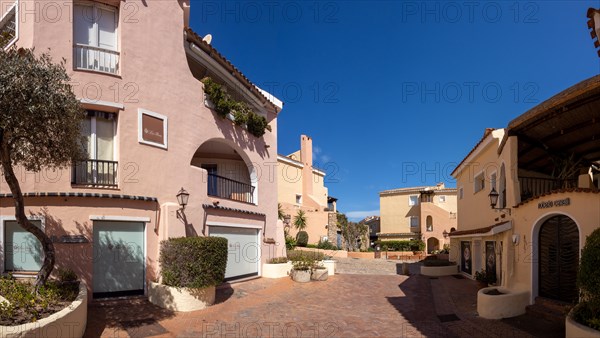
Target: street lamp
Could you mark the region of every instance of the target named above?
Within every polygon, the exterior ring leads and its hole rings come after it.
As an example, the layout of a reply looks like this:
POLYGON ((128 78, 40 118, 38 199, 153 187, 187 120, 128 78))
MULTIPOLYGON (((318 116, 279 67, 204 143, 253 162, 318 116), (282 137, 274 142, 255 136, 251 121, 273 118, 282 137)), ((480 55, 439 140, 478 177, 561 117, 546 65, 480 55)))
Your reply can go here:
POLYGON ((443 236, 445 239, 448 238, 448 234, 449 234, 445 229, 442 234, 443 234, 443 236))
POLYGON ((177 214, 178 218, 181 218, 186 205, 188 204, 189 194, 186 190, 182 187, 176 196, 179 206, 180 204, 180 208, 177 212, 177 214))
POLYGON ((492 189, 488 195, 490 200, 490 205, 493 210, 504 210, 508 211, 508 214, 511 215, 511 209, 509 208, 496 208, 496 206, 498 202, 499 194, 495 189, 493 186, 492 189))

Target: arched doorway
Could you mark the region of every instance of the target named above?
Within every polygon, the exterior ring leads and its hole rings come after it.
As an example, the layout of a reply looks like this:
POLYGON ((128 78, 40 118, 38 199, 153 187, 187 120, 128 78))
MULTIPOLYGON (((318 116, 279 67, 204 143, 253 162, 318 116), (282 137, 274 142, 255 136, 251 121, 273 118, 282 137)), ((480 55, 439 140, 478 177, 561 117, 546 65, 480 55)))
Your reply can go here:
POLYGON ((539 296, 567 302, 572 302, 577 300, 578 294, 576 283, 579 255, 579 232, 576 224, 570 217, 563 215, 557 215, 548 219, 540 226, 539 235, 539 262, 538 271, 539 275, 538 284, 539 296))
POLYGON ((438 239, 434 237, 431 237, 427 239, 427 252, 429 253, 433 253, 433 251, 441 249, 439 247, 439 241, 438 239))

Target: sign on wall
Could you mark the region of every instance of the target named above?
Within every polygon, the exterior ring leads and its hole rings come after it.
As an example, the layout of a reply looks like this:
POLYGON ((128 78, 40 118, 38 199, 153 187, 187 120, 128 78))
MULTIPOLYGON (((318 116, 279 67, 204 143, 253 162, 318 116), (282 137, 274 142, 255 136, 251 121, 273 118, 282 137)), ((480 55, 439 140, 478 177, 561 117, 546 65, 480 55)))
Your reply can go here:
POLYGON ((486 272, 488 273, 496 279, 496 261, 495 246, 495 242, 493 241, 486 241, 486 252, 486 272))
POLYGON ((155 146, 167 149, 167 145, 168 139, 167 134, 168 120, 166 116, 139 108, 138 113, 138 141, 141 143, 155 146))
POLYGON ((471 242, 467 241, 461 241, 461 270, 466 273, 471 274, 472 272, 472 261, 471 242))

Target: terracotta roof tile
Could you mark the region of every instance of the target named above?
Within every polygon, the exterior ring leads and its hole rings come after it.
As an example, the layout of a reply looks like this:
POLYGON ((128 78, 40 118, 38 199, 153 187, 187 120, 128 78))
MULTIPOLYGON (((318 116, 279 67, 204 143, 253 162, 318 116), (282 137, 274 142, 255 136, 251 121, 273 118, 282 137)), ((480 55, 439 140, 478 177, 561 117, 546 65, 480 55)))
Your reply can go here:
POLYGON ((510 221, 503 221, 505 222, 498 223, 490 226, 479 228, 460 231, 454 231, 449 233, 448 235, 452 237, 453 236, 469 235, 474 234, 484 234, 491 231, 496 227, 503 225, 509 222, 510 221))

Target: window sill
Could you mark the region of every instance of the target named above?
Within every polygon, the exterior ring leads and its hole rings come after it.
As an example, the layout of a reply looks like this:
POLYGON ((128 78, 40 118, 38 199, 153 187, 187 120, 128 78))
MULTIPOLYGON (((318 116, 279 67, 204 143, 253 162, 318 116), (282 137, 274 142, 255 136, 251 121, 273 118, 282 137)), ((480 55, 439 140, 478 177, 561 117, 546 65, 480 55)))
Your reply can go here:
POLYGON ((119 74, 111 73, 98 70, 83 68, 81 68, 73 67, 73 70, 79 72, 91 73, 96 74, 107 75, 115 78, 122 79, 122 76, 119 74))

